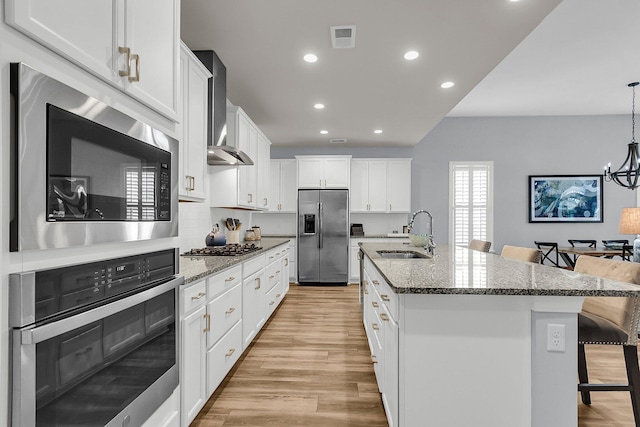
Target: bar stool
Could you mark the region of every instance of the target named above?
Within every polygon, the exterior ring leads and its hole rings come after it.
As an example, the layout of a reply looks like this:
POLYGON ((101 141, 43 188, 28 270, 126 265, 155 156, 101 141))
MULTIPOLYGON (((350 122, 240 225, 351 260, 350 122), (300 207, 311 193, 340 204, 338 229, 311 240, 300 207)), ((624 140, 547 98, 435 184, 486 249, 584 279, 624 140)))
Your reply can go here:
POLYGON ((501 254, 503 257, 536 263, 540 262, 542 252, 538 249, 522 247, 506 245, 504 245, 501 254))
POLYGON ((489 250, 491 246, 491 242, 472 239, 467 247, 470 249, 485 252, 489 252, 489 250))
MULTIPOLYGON (((629 391, 636 425, 640 427, 640 370, 638 364, 637 348, 638 334, 638 323, 640 319, 640 297, 586 297, 583 304, 581 313, 578 314, 578 373, 579 383, 578 387, 584 404, 591 405, 590 392, 595 391, 629 391), (628 380, 628 384, 589 384, 585 349, 584 344, 621 345, 623 350, 628 380)), ((636 284, 640 284, 640 263, 633 263, 603 258, 587 256, 579 256, 574 271, 595 276, 636 284)))
POLYGON ((549 261, 553 266, 557 267, 561 266, 559 265, 558 244, 555 242, 551 242, 533 241, 536 245, 541 251, 542 257, 540 262, 544 265, 545 260, 549 261), (551 258, 555 254, 555 260, 551 258))

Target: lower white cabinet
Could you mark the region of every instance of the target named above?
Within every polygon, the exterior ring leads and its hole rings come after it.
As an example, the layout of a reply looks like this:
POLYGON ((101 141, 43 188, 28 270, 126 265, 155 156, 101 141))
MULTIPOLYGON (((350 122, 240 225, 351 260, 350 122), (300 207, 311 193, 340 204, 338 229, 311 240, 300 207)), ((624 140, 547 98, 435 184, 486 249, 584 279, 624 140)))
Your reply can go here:
MULTIPOLYGON (((180 372, 182 420, 181 425, 186 426, 192 421, 205 404, 208 397, 206 393, 206 362, 205 358, 206 348, 206 336, 205 332, 206 320, 206 307, 202 299, 202 304, 184 316, 181 321, 181 367, 180 372)), ((195 296, 183 290, 180 295, 187 298, 194 298, 195 296)), ((204 280, 200 283, 204 286, 204 280)))
POLYGON ((247 276, 243 281, 243 298, 242 302, 243 318, 242 334, 243 342, 242 351, 249 346, 258 332, 265 322, 265 291, 264 256, 260 255, 259 260, 254 260, 246 262, 244 267, 248 270, 243 271, 243 277, 247 276), (258 265, 260 265, 258 270, 253 269, 258 265), (252 266, 247 266, 250 262, 252 266))
POLYGON ((406 237, 372 238, 365 238, 351 237, 350 240, 349 279, 350 283, 358 283, 360 274, 359 269, 359 243, 378 243, 382 242, 403 243, 409 243, 409 238, 405 235, 406 237))
POLYGON ((239 321, 212 347, 207 352, 207 396, 212 395, 239 358, 242 353, 242 347, 243 343, 242 336, 242 321, 239 321))

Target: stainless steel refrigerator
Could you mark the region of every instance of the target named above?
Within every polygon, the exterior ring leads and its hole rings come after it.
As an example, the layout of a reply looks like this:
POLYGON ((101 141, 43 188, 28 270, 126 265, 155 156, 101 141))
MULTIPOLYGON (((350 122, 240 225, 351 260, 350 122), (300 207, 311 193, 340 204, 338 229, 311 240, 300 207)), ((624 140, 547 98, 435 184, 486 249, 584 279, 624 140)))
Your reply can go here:
POLYGON ((347 284, 348 278, 349 243, 348 222, 348 190, 298 190, 298 255, 297 259, 298 269, 298 283, 303 284, 347 284))

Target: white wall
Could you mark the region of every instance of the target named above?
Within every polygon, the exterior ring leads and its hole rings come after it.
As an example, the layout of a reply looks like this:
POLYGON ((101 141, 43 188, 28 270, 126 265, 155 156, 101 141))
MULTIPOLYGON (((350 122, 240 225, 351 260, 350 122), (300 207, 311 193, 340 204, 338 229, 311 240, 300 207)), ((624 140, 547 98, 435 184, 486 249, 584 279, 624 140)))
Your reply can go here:
POLYGON ((621 207, 636 205, 636 191, 628 190, 611 183, 605 183, 603 196, 604 212, 604 223, 556 223, 552 224, 528 223, 528 175, 543 174, 602 174, 603 165, 610 161, 617 167, 625 158, 631 130, 630 116, 566 116, 557 117, 450 118, 446 118, 418 144, 413 152, 412 181, 412 206, 429 210, 434 216, 436 242, 443 242, 448 240, 448 173, 449 161, 494 161, 494 241, 492 247, 498 253, 504 244, 533 246, 534 240, 554 241, 567 245, 567 239, 609 239, 626 238, 633 240, 634 236, 619 235, 617 231, 621 207))

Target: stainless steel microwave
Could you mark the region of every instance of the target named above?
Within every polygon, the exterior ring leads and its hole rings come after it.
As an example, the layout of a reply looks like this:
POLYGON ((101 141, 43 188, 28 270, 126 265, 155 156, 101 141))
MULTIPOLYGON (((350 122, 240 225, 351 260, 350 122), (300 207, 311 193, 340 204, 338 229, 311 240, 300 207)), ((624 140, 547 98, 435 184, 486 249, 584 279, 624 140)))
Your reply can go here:
POLYGON ((164 133, 21 63, 11 64, 11 87, 12 157, 10 251, 35 250, 152 239, 177 236, 178 142, 164 133))

